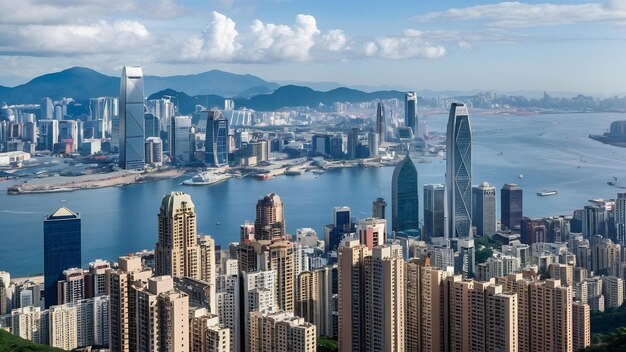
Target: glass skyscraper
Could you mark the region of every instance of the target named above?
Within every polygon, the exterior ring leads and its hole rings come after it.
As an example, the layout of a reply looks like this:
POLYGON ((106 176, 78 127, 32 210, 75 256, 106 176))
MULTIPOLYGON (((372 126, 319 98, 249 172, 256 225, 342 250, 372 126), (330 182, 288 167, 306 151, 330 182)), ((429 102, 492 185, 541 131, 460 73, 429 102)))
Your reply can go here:
POLYGON ((501 190, 501 224, 508 229, 519 232, 520 227, 523 214, 523 190, 516 184, 505 184, 501 190))
POLYGON ((228 164, 228 120, 224 118, 223 114, 219 111, 215 110, 205 111, 207 115, 205 147, 205 162, 212 167, 216 167, 223 166, 228 164))
POLYGON ((423 239, 429 239, 433 237, 444 237, 445 233, 445 186, 441 184, 428 184, 424 186, 424 228, 423 239))
POLYGON ((377 105, 376 125, 376 129, 375 131, 379 136, 379 142, 381 143, 385 142, 386 138, 386 131, 385 110, 384 105, 383 103, 379 101, 377 105))
POLYGON ((396 165, 392 179, 392 230, 397 236, 406 237, 419 237, 419 204, 418 181, 418 176, 416 168, 411 158, 408 154, 401 162, 396 165))
POLYGON ((471 229, 472 221, 472 185, 471 130, 469 116, 467 107, 463 104, 457 103, 452 103, 447 128, 446 186, 448 215, 448 231, 447 236, 450 238, 461 238, 472 237, 471 229))
POLYGON ((47 308, 52 305, 56 305, 58 300, 57 287, 57 281, 62 279, 64 270, 71 268, 79 268, 81 265, 81 220, 79 214, 73 212, 65 207, 61 207, 52 214, 46 217, 44 221, 44 284, 45 306, 47 308))
POLYGON ((417 134, 416 128, 417 126, 417 96, 415 92, 407 92, 405 96, 405 127, 409 127, 412 129, 413 135, 417 134))
POLYGON ((132 67, 124 66, 120 83, 119 118, 119 167, 125 169, 142 169, 145 167, 144 132, 144 86, 142 69, 139 67, 132 67))

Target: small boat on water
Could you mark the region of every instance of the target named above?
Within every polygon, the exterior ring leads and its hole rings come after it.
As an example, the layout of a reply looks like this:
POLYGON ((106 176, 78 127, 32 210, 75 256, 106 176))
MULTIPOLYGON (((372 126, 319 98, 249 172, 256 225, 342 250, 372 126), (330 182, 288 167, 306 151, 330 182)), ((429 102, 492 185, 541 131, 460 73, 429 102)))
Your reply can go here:
POLYGON ((184 185, 190 185, 194 186, 201 185, 211 185, 225 180, 233 176, 229 174, 223 173, 217 173, 211 170, 210 170, 198 174, 198 175, 194 176, 190 179, 186 180, 181 183, 184 185))
POLYGON ((543 196, 541 197, 548 196, 557 195, 558 192, 555 190, 542 190, 544 191, 537 192, 537 196, 543 196))

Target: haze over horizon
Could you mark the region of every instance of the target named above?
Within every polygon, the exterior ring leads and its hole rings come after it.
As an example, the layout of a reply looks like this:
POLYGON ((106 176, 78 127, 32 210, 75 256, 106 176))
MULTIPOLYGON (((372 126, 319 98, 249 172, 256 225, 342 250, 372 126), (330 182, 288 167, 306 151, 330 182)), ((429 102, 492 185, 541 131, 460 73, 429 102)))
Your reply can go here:
POLYGON ((473 1, 462 4, 450 1, 429 2, 409 7, 405 3, 365 1, 356 6, 352 3, 323 1, 246 1, 230 0, 208 1, 143 0, 81 1, 74 0, 52 3, 29 0, 14 2, 0 0, 2 7, 12 9, 0 24, 0 81, 7 86, 21 84, 36 76, 74 66, 89 67, 117 77, 123 65, 140 65, 150 74, 163 76, 194 73, 215 69, 238 73, 251 73, 269 81, 338 82, 346 86, 403 87, 437 90, 492 90, 509 91, 528 90, 569 91, 600 95, 625 93, 626 70, 610 70, 619 66, 626 53, 626 46, 620 45, 626 37, 626 2, 618 0, 598 2, 572 0, 549 3, 534 1, 517 2, 473 1))

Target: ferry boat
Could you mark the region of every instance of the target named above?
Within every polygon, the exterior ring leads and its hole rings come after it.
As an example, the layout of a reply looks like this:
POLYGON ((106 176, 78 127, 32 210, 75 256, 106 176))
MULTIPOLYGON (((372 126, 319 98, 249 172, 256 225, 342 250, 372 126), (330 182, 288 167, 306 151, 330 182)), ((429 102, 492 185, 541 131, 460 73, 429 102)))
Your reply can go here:
POLYGON ((542 191, 537 193, 538 196, 548 196, 557 195, 558 192, 554 190, 544 190, 542 191))
POLYGON ((209 170, 198 174, 198 175, 194 176, 190 179, 186 180, 181 183, 184 185, 190 185, 194 186, 199 185, 211 185, 225 180, 231 177, 231 174, 221 173, 217 173, 213 171, 209 170))

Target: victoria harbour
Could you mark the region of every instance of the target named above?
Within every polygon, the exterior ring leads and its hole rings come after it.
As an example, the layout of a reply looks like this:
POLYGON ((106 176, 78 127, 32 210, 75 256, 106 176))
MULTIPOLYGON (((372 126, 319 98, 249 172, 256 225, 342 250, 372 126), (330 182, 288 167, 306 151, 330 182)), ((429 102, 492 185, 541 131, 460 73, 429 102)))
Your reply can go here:
MULTIPOLYGON (((393 167, 377 168, 350 168, 333 170, 322 174, 305 173, 301 176, 283 176, 267 180, 250 178, 232 179, 211 186, 193 187, 179 185, 187 176, 181 178, 99 189, 68 192, 12 196, 6 194, 6 188, 16 181, 0 182, 0 222, 4 225, 0 234, 0 253, 5 269, 18 276, 39 273, 43 270, 42 218, 60 206, 67 206, 80 212, 83 224, 82 243, 82 262, 87 263, 97 258, 113 259, 120 255, 153 248, 157 230, 157 214, 162 196, 173 191, 184 191, 192 196, 198 218, 198 232, 210 234, 223 249, 239 239, 239 226, 246 221, 254 222, 254 206, 257 199, 270 192, 278 193, 284 201, 287 232, 294 235, 297 228, 310 227, 323 237, 323 226, 331 222, 333 206, 346 205, 352 208, 352 216, 359 218, 370 216, 373 199, 382 197, 389 202, 393 167)), ((505 183, 518 183, 524 191, 524 216, 572 215, 573 210, 581 208, 592 198, 614 198, 620 189, 608 185, 606 181, 626 179, 626 149, 600 143, 587 137, 591 134, 604 132, 610 123, 624 115, 615 113, 551 114, 526 116, 506 115, 472 115, 474 185, 486 181, 498 188, 505 183), (557 190, 559 195, 539 198, 536 193, 545 189, 557 190)), ((424 158, 417 166, 420 186, 430 183, 444 183, 446 161, 442 158, 424 158)), ((447 115, 425 116, 430 131, 444 132, 447 115)))

